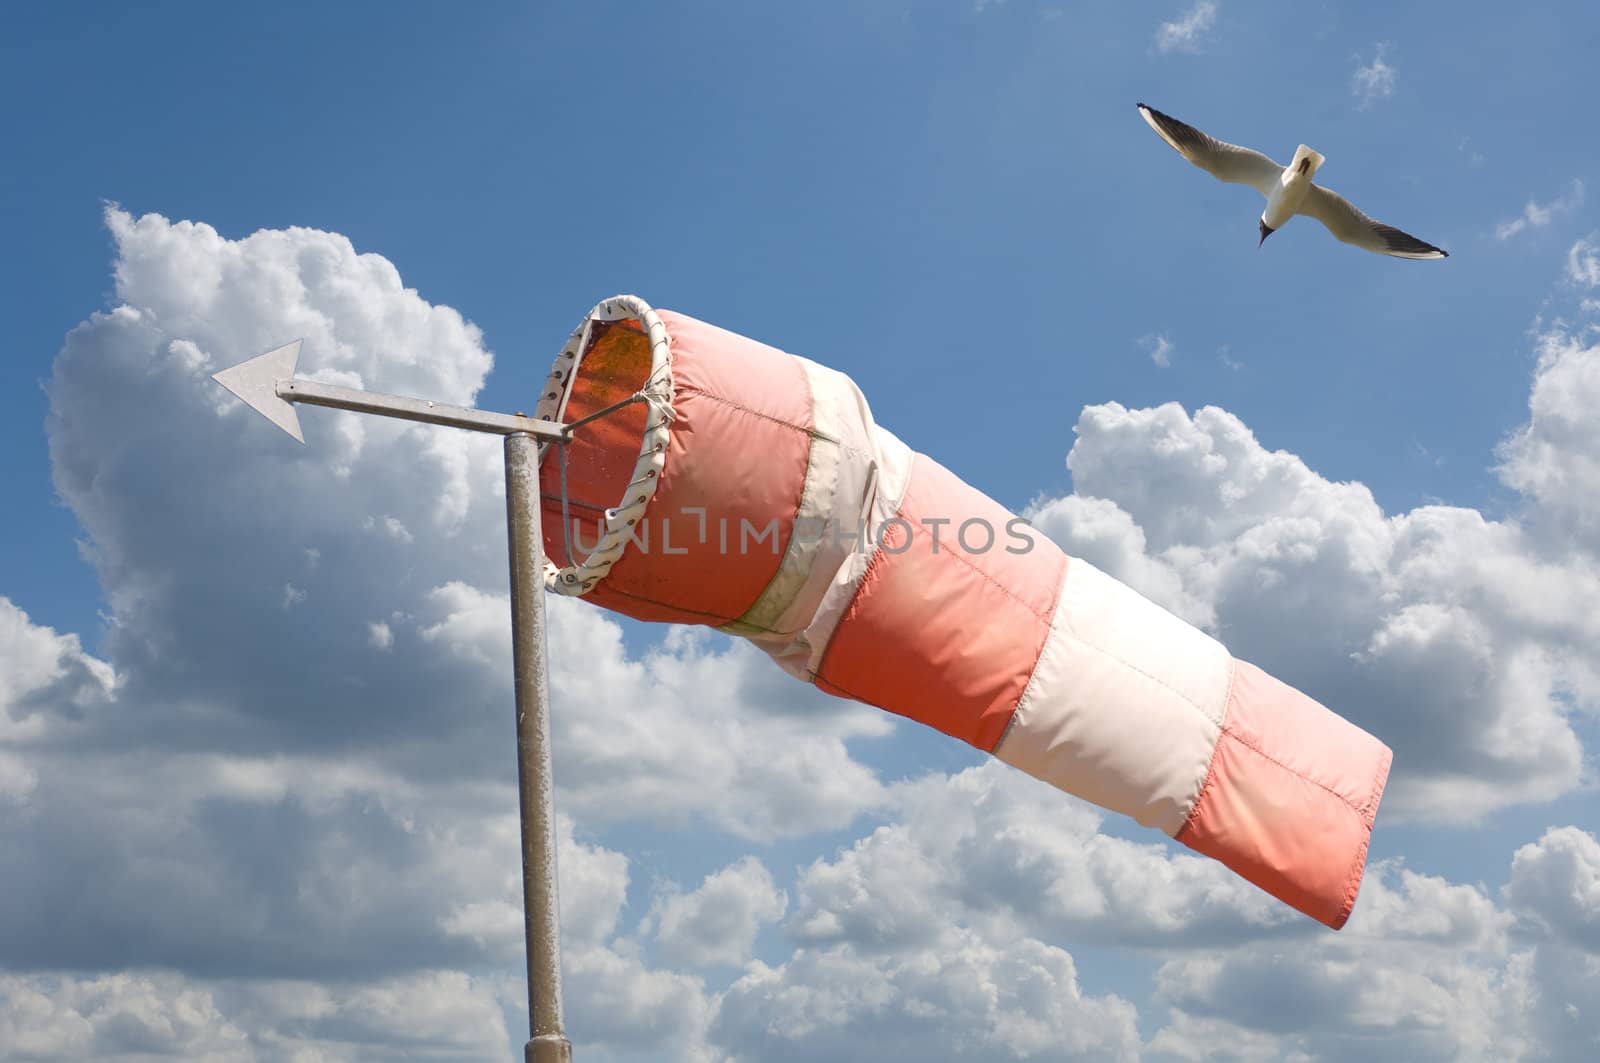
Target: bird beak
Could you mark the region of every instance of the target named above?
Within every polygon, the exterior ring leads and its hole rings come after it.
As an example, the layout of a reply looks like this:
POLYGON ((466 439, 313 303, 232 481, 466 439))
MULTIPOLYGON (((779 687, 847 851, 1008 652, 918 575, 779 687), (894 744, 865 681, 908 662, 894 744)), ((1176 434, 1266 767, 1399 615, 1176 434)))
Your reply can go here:
POLYGON ((1275 231, 1275 230, 1267 226, 1265 222, 1261 221, 1259 225, 1260 238, 1258 242, 1258 250, 1261 246, 1267 237, 1275 231))

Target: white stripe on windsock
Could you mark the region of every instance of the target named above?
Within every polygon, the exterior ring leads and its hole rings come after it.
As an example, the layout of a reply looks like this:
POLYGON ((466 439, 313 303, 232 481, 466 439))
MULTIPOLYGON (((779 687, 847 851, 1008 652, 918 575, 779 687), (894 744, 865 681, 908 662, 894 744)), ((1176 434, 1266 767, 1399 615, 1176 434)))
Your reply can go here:
POLYGON ((1232 657, 1220 643, 1076 556, 1069 561, 1051 627, 1030 683, 994 753, 998 758, 1057 787, 1173 836, 1183 827, 1203 784, 1220 732, 1232 671, 1232 657))

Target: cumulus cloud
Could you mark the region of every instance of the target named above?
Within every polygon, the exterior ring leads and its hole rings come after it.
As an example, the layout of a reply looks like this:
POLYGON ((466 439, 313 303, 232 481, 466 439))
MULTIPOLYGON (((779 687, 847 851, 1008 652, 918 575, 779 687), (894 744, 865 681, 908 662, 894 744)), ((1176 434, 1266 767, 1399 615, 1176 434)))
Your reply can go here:
POLYGON ((1507 443, 1503 477, 1531 500, 1528 514, 1494 521, 1475 510, 1437 505, 1386 515, 1363 485, 1324 480, 1291 453, 1268 451, 1236 416, 1209 406, 1190 415, 1175 404, 1138 411, 1111 403, 1083 410, 1069 461, 1076 494, 1035 504, 1029 515, 1056 540, 1180 615, 1216 633, 1237 655, 1260 664, 1387 741, 1397 752, 1383 817, 1469 818, 1505 804, 1546 799, 1572 789, 1583 775, 1583 749, 1571 723, 1572 711, 1600 704, 1590 658, 1600 612, 1600 514, 1591 503, 1600 484, 1592 419, 1584 413, 1600 395, 1600 350, 1560 333, 1545 339, 1528 425, 1507 443))
MULTIPOLYGON (((564 990, 569 1030, 584 1031, 585 1050, 603 1053, 670 1048, 677 1059, 694 1060, 707 1058, 704 1037, 714 1006, 701 977, 647 964, 638 938, 620 931, 629 878, 629 863, 624 854, 575 840, 569 818, 559 823, 558 854, 562 916, 564 990)), ((521 933, 520 903, 515 907, 517 934, 521 933)), ((520 902, 520 878, 515 887, 520 902)))
POLYGON ((1360 57, 1356 57, 1357 67, 1351 79, 1351 90, 1358 102, 1358 109, 1366 110, 1379 100, 1390 96, 1395 92, 1398 70, 1387 60, 1392 47, 1389 42, 1380 42, 1375 47, 1374 55, 1370 63, 1363 64, 1360 57))
POLYGON ((496 985, 458 972, 431 971, 362 985, 279 980, 215 981, 170 973, 69 976, 0 976, 0 1041, 14 1058, 41 1061, 95 1059, 131 1063, 176 1058, 216 1063, 369 1058, 375 1044, 410 1059, 443 1060, 506 1058, 512 1053, 496 985))
MULTIPOLYGON (((552 596, 549 600, 551 699, 565 710, 552 712, 553 743, 562 752, 554 768, 562 806, 592 820, 645 819, 684 827, 698 816, 733 834, 752 839, 839 828, 879 802, 882 790, 874 773, 849 755, 848 738, 886 735, 894 725, 883 713, 827 698, 785 676, 752 647, 683 628, 637 658, 626 653, 620 625, 586 603, 552 596)), ((426 614, 437 619, 421 628, 422 640, 490 675, 509 702, 510 639, 507 596, 453 582, 431 593, 426 614)))
POLYGON ((1513 909, 1551 937, 1578 945, 1590 952, 1600 954, 1600 845, 1593 836, 1575 827, 1552 828, 1537 842, 1522 846, 1513 857, 1511 878, 1506 892, 1513 909))
POLYGON ((999 947, 971 931, 950 929, 916 953, 867 956, 844 949, 799 952, 780 969, 757 963, 725 993, 712 1034, 733 1061, 874 1061, 884 1059, 1137 1060, 1138 1042, 1133 1005, 1117 996, 1093 997, 1082 992, 1073 960, 1067 951, 1029 939, 999 947))
MULTIPOLYGON (((1600 548, 1600 429, 1592 413, 1600 399, 1600 347, 1587 336, 1554 329, 1538 337, 1538 362, 1529 403, 1530 419, 1501 445, 1499 472, 1503 480, 1533 501, 1535 507, 1530 516, 1545 534, 1584 551, 1580 559, 1600 548)), ((1544 607, 1583 608, 1588 599, 1570 600, 1573 594, 1583 595, 1583 582, 1569 588, 1541 587, 1559 595, 1544 607)))
POLYGON ((891 822, 802 872, 785 930, 795 950, 780 963, 754 962, 720 997, 708 1038, 731 1059, 816 1060, 882 1058, 1138 1058, 1286 1060, 1357 1058, 1379 1061, 1474 1059, 1584 1058, 1600 1024, 1592 1005, 1600 977, 1600 842, 1576 827, 1555 828, 1512 855, 1510 882, 1500 891, 1414 871, 1398 858, 1373 862, 1351 920, 1338 935, 1311 926, 1204 860, 1099 833, 1099 813, 1078 802, 1052 801, 1047 788, 991 762, 952 776, 931 776, 894 787, 891 822), (1084 992, 1066 944, 1130 947, 1158 959, 1154 1002, 1166 1010, 1145 1041, 1137 1039, 1127 1001, 1084 992))
POLYGON ((1205 36, 1215 23, 1219 5, 1211 0, 1199 0, 1177 18, 1159 25, 1154 38, 1154 46, 1161 53, 1178 52, 1198 52, 1205 36))
MULTIPOLYGON (((49 383, 49 441, 56 487, 82 524, 107 604, 104 661, 0 599, 0 857, 7 869, 0 919, 7 964, 71 1024, 82 1014, 71 993, 28 972, 60 968, 123 973, 136 965, 182 974, 153 984, 170 1008, 188 988, 212 982, 339 987, 372 1006, 422 1011, 381 990, 411 979, 517 969, 521 935, 516 803, 499 447, 471 435, 328 411, 304 416, 309 446, 296 445, 209 380, 213 371, 300 335, 303 376, 471 405, 493 361, 476 326, 405 287, 392 265, 334 234, 299 228, 228 239, 208 226, 107 210, 116 249, 114 304, 68 334, 49 383)), ((846 825, 877 800, 882 787, 846 743, 891 732, 893 720, 794 683, 753 650, 680 631, 641 653, 625 647, 619 625, 584 603, 555 599, 550 620, 560 807, 582 815, 773 836, 846 825)), ((592 1028, 645 1045, 708 1009, 695 979, 644 965, 637 944, 578 936, 570 957, 575 1012, 622 981, 637 988, 631 1027, 597 1004, 592 1028)), ((579 883, 577 925, 617 916, 579 883)), ((258 1033, 279 1020, 219 1005, 226 1020, 258 1033)), ((442 1040, 450 1059, 504 1055, 500 1048, 442 1040)), ((597 863, 574 855, 578 875, 597 863)))
POLYGON ((33 624, 25 612, 8 599, 0 595, 0 742, 19 742, 55 735, 79 721, 85 712, 111 698, 116 678, 109 664, 84 652, 78 637, 33 624))
MULTIPOLYGON (((1543 204, 1530 198, 1521 214, 1496 226, 1495 237, 1502 241, 1508 240, 1527 230, 1547 227, 1555 217, 1564 214, 1581 205, 1585 196, 1585 186, 1581 180, 1574 178, 1565 193, 1543 204)), ((1579 259, 1569 260, 1569 265, 1579 259)))
MULTIPOLYGON (((299 335, 303 375, 470 405, 493 361, 478 330, 454 310, 425 303, 381 256, 359 253, 340 235, 304 229, 260 232, 232 241, 203 225, 111 210, 106 216, 117 245, 117 305, 73 330, 58 357, 51 385, 50 445, 57 487, 84 526, 113 620, 106 647, 122 679, 121 710, 104 726, 136 729, 139 743, 174 741, 205 748, 256 749, 264 742, 325 753, 356 745, 409 770, 471 778, 503 747, 510 687, 503 534, 503 480, 498 446, 486 437, 331 411, 307 413, 308 447, 299 447, 208 379, 213 370, 299 335), (381 669, 365 665, 373 646, 405 651, 381 669), (114 413, 122 429, 110 443, 95 427, 114 413)), ((557 690, 587 703, 564 737, 577 760, 608 760, 639 786, 651 787, 652 764, 683 777, 682 759, 723 758, 703 769, 712 780, 819 788, 830 826, 872 795, 874 780, 843 749, 847 738, 888 733, 891 721, 799 687, 773 699, 781 673, 753 655, 676 642, 643 665, 624 652, 617 624, 587 608, 561 610, 551 616, 557 661, 557 690), (723 721, 749 740, 741 750, 695 741, 690 717, 705 712, 704 689, 728 690, 703 728, 723 721), (741 773, 735 758, 763 744, 787 748, 787 762, 741 773), (677 695, 594 697, 612 682, 661 683, 677 695), (652 757, 615 739, 630 737, 673 744, 652 757), (666 720, 631 706, 671 703, 666 720)), ((654 805, 668 815, 727 803, 703 786, 654 805)), ((789 821, 787 792, 751 805, 769 821, 789 821)))
POLYGON ((115 975, 85 979, 66 977, 34 979, 0 975, 0 1040, 9 1055, 31 1060, 130 1059, 159 1055, 216 1060, 249 1060, 252 1056, 246 1032, 219 1012, 211 992, 187 986, 182 978, 115 975))
MULTIPOLYGON (((0 598, 0 927, 9 973, 0 979, 0 1043, 54 1045, 63 1058, 234 1058, 340 1058, 386 1052, 418 1058, 504 1058, 516 1051, 504 1017, 520 1010, 521 921, 499 453, 471 437, 317 411, 302 450, 215 388, 210 371, 298 334, 308 337, 302 368, 317 377, 470 404, 493 359, 472 325, 404 288, 392 267, 331 234, 296 229, 227 241, 208 227, 112 212, 119 302, 70 334, 51 382, 51 447, 59 490, 83 522, 109 604, 104 661, 0 598), (110 447, 94 428, 115 411, 125 428, 110 447)), ((886 786, 850 750, 894 728, 884 713, 817 695, 740 642, 678 628, 642 651, 625 646, 621 625, 580 601, 549 601, 568 1026, 598 1056, 667 1052, 682 1059, 1370 1057, 1377 1038, 1398 1058, 1510 1057, 1579 1046, 1596 1035, 1595 841, 1579 829, 1553 831, 1516 853, 1504 894, 1377 862, 1347 929, 1333 936, 1210 861, 1163 840, 1108 836, 1100 812, 998 763, 886 786), (641 900, 630 858, 585 833, 624 821, 757 840, 850 828, 866 812, 878 825, 785 879, 776 862, 735 854, 683 884, 655 881, 641 900), (1132 1002, 1086 988, 1071 949, 1134 948, 1162 964, 1147 1043, 1132 1002), (1315 1011, 1294 1031, 1281 1016, 1315 1011)), ((1221 410, 1086 408, 1069 461, 1077 491, 1031 508, 1046 533, 1394 744, 1398 758, 1381 825, 1402 815, 1452 819, 1570 790, 1584 755, 1571 721, 1600 697, 1588 660, 1600 613, 1589 396, 1600 354, 1579 332, 1544 339, 1526 425, 1502 449, 1502 476, 1527 505, 1499 521, 1457 506, 1385 514, 1362 485, 1331 483, 1221 410)), ((1582 285, 1589 251, 1573 248, 1568 274, 1582 285)))
POLYGON ((1025 932, 1045 939, 1125 945, 1182 945, 1309 931, 1310 923, 1214 862, 1188 853, 1153 832, 1145 843, 1101 834, 1102 812, 992 760, 953 776, 935 776, 896 785, 893 797, 895 818, 831 860, 817 860, 801 874, 788 929, 797 940, 814 948, 848 944, 853 950, 879 952, 931 946, 957 912, 962 926, 980 927, 986 936, 1015 937, 1025 932))
POLYGON ((1305 923, 1213 862, 1174 853, 1164 841, 1142 844, 1100 835, 1098 811, 991 760, 953 776, 933 775, 893 787, 887 823, 829 859, 816 860, 800 874, 795 905, 783 927, 795 950, 780 964, 755 963, 722 994, 710 1035, 713 1046, 740 1060, 845 1060, 887 1058, 1014 1059, 1133 1059, 1140 1055, 1135 1008, 1124 998, 1086 992, 1063 941, 1189 948, 1236 935, 1280 937, 1305 933, 1305 923))
POLYGON ((1587 1058, 1600 1031, 1600 1013, 1590 1005, 1600 987, 1600 889, 1600 846, 1590 833, 1563 826, 1518 849, 1511 861, 1511 879, 1497 899, 1482 887, 1415 873, 1394 860, 1375 863, 1350 921, 1339 935, 1318 935, 1289 949, 1267 939, 1222 953, 1183 955, 1164 962, 1157 976, 1159 998, 1172 1009, 1172 1020, 1151 1040, 1151 1049, 1179 1058, 1432 1060, 1477 1059, 1587 1058))
POLYGON ((706 877, 698 888, 686 894, 672 889, 658 896, 648 922, 668 959, 675 963, 696 967, 719 965, 740 966, 750 956, 760 928, 781 918, 787 907, 787 895, 776 887, 771 874, 757 857, 748 856, 706 877))

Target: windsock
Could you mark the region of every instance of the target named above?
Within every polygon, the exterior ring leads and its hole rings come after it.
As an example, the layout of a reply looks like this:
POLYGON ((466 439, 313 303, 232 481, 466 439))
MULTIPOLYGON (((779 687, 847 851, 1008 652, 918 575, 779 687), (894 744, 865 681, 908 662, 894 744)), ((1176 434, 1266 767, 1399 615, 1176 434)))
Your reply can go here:
POLYGON ((545 449, 540 468, 546 587, 640 620, 705 625, 752 641, 797 679, 937 729, 1080 798, 1159 830, 1337 931, 1352 913, 1392 755, 1383 743, 1085 561, 1068 555, 1021 519, 875 423, 861 390, 839 371, 630 296, 616 296, 593 308, 559 352, 536 414, 572 426, 570 443, 545 449))

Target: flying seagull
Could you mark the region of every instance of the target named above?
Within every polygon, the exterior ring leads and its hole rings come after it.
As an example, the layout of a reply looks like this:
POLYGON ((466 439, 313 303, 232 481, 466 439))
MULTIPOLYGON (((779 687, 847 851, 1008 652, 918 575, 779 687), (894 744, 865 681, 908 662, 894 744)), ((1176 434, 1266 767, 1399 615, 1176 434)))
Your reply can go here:
POLYGON ((1267 197, 1268 203, 1260 218, 1258 246, 1297 213, 1318 219, 1338 240, 1373 252, 1409 259, 1440 259, 1449 253, 1391 226, 1375 221, 1332 190, 1312 183, 1312 178, 1325 160, 1323 155, 1301 143, 1287 168, 1258 152, 1218 140, 1179 120, 1139 102, 1138 109, 1146 121, 1178 154, 1222 181, 1249 185, 1267 197))

